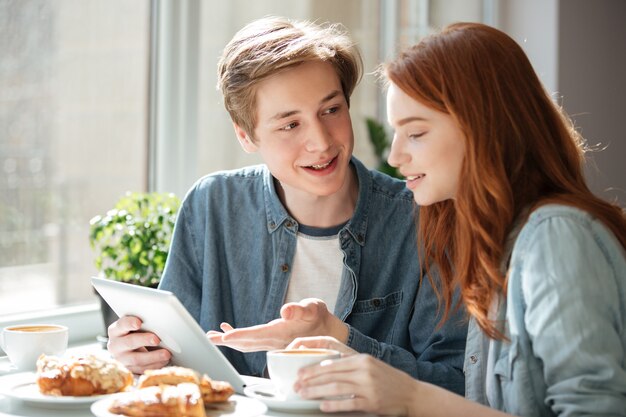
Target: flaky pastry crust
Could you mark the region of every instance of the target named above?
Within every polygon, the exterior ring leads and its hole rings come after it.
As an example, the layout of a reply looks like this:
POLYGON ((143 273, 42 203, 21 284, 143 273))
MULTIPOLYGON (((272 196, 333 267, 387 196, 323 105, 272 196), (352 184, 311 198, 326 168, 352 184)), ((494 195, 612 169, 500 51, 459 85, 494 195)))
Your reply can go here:
POLYGON ((45 395, 62 396, 87 396, 109 394, 123 391, 132 385, 133 381, 132 373, 116 360, 93 355, 75 356, 64 358, 53 356, 41 355, 37 361, 37 368, 36 379, 40 392, 45 395))
POLYGON ((161 385, 165 384, 174 385, 185 382, 194 383, 199 386, 203 399, 205 404, 221 402, 227 401, 230 396, 234 394, 234 389, 228 382, 211 380, 207 375, 201 375, 192 369, 180 367, 171 366, 155 370, 146 370, 143 375, 139 378, 138 384, 138 388, 161 385))
POLYGON ((151 386, 139 389, 131 393, 124 394, 114 399, 109 407, 109 412, 130 417, 205 417, 206 413, 198 385, 190 382, 184 382, 177 385, 163 385, 151 386))

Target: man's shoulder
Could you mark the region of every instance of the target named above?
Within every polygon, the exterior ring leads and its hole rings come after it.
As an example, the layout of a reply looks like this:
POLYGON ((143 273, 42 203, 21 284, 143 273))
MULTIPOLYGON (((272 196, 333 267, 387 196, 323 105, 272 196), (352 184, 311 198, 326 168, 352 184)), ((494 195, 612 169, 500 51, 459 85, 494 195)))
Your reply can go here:
POLYGON ((264 177, 267 172, 267 168, 264 164, 260 164, 236 169, 217 171, 204 176, 197 180, 191 191, 207 191, 222 188, 226 188, 234 192, 241 187, 246 188, 255 183, 262 185, 264 177))
POLYGON ((266 165, 255 165, 237 169, 217 171, 204 176, 197 180, 188 191, 183 201, 184 208, 196 207, 196 210, 206 210, 208 206, 215 207, 221 207, 225 210, 232 204, 248 204, 255 206, 262 203, 264 193, 263 191, 267 169, 266 165))
POLYGON ((369 171, 372 179, 372 189, 373 193, 378 194, 382 197, 388 199, 413 204, 413 194, 406 186, 404 181, 390 176, 377 170, 370 169, 369 171))

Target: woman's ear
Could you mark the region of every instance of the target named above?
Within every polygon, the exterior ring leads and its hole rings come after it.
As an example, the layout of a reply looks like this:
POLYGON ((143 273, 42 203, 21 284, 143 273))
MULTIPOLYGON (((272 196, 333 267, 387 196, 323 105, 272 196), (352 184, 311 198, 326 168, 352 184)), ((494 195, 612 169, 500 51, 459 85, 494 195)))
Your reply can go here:
POLYGON ((237 124, 233 122, 233 126, 238 140, 241 146, 246 153, 254 153, 258 151, 258 146, 243 128, 242 128, 237 124))

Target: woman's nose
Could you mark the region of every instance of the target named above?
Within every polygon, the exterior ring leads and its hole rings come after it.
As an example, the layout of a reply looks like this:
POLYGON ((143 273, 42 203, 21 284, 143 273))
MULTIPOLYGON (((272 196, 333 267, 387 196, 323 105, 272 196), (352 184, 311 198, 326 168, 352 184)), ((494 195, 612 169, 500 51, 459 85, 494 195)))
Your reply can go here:
POLYGON ((410 156, 405 150, 404 145, 401 140, 395 134, 392 140, 390 152, 388 156, 387 160, 390 165, 394 167, 399 167, 410 160, 410 156))

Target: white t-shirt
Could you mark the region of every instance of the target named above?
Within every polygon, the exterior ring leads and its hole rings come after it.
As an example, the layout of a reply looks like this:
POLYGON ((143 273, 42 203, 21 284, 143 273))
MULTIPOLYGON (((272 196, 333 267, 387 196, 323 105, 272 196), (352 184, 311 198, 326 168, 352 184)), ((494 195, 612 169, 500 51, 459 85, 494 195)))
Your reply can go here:
POLYGON ((328 310, 332 313, 336 304, 343 268, 343 253, 340 247, 338 233, 344 224, 330 228, 317 228, 300 225, 297 237, 297 245, 286 295, 285 302, 298 302, 306 298, 319 298, 327 304, 328 310))

